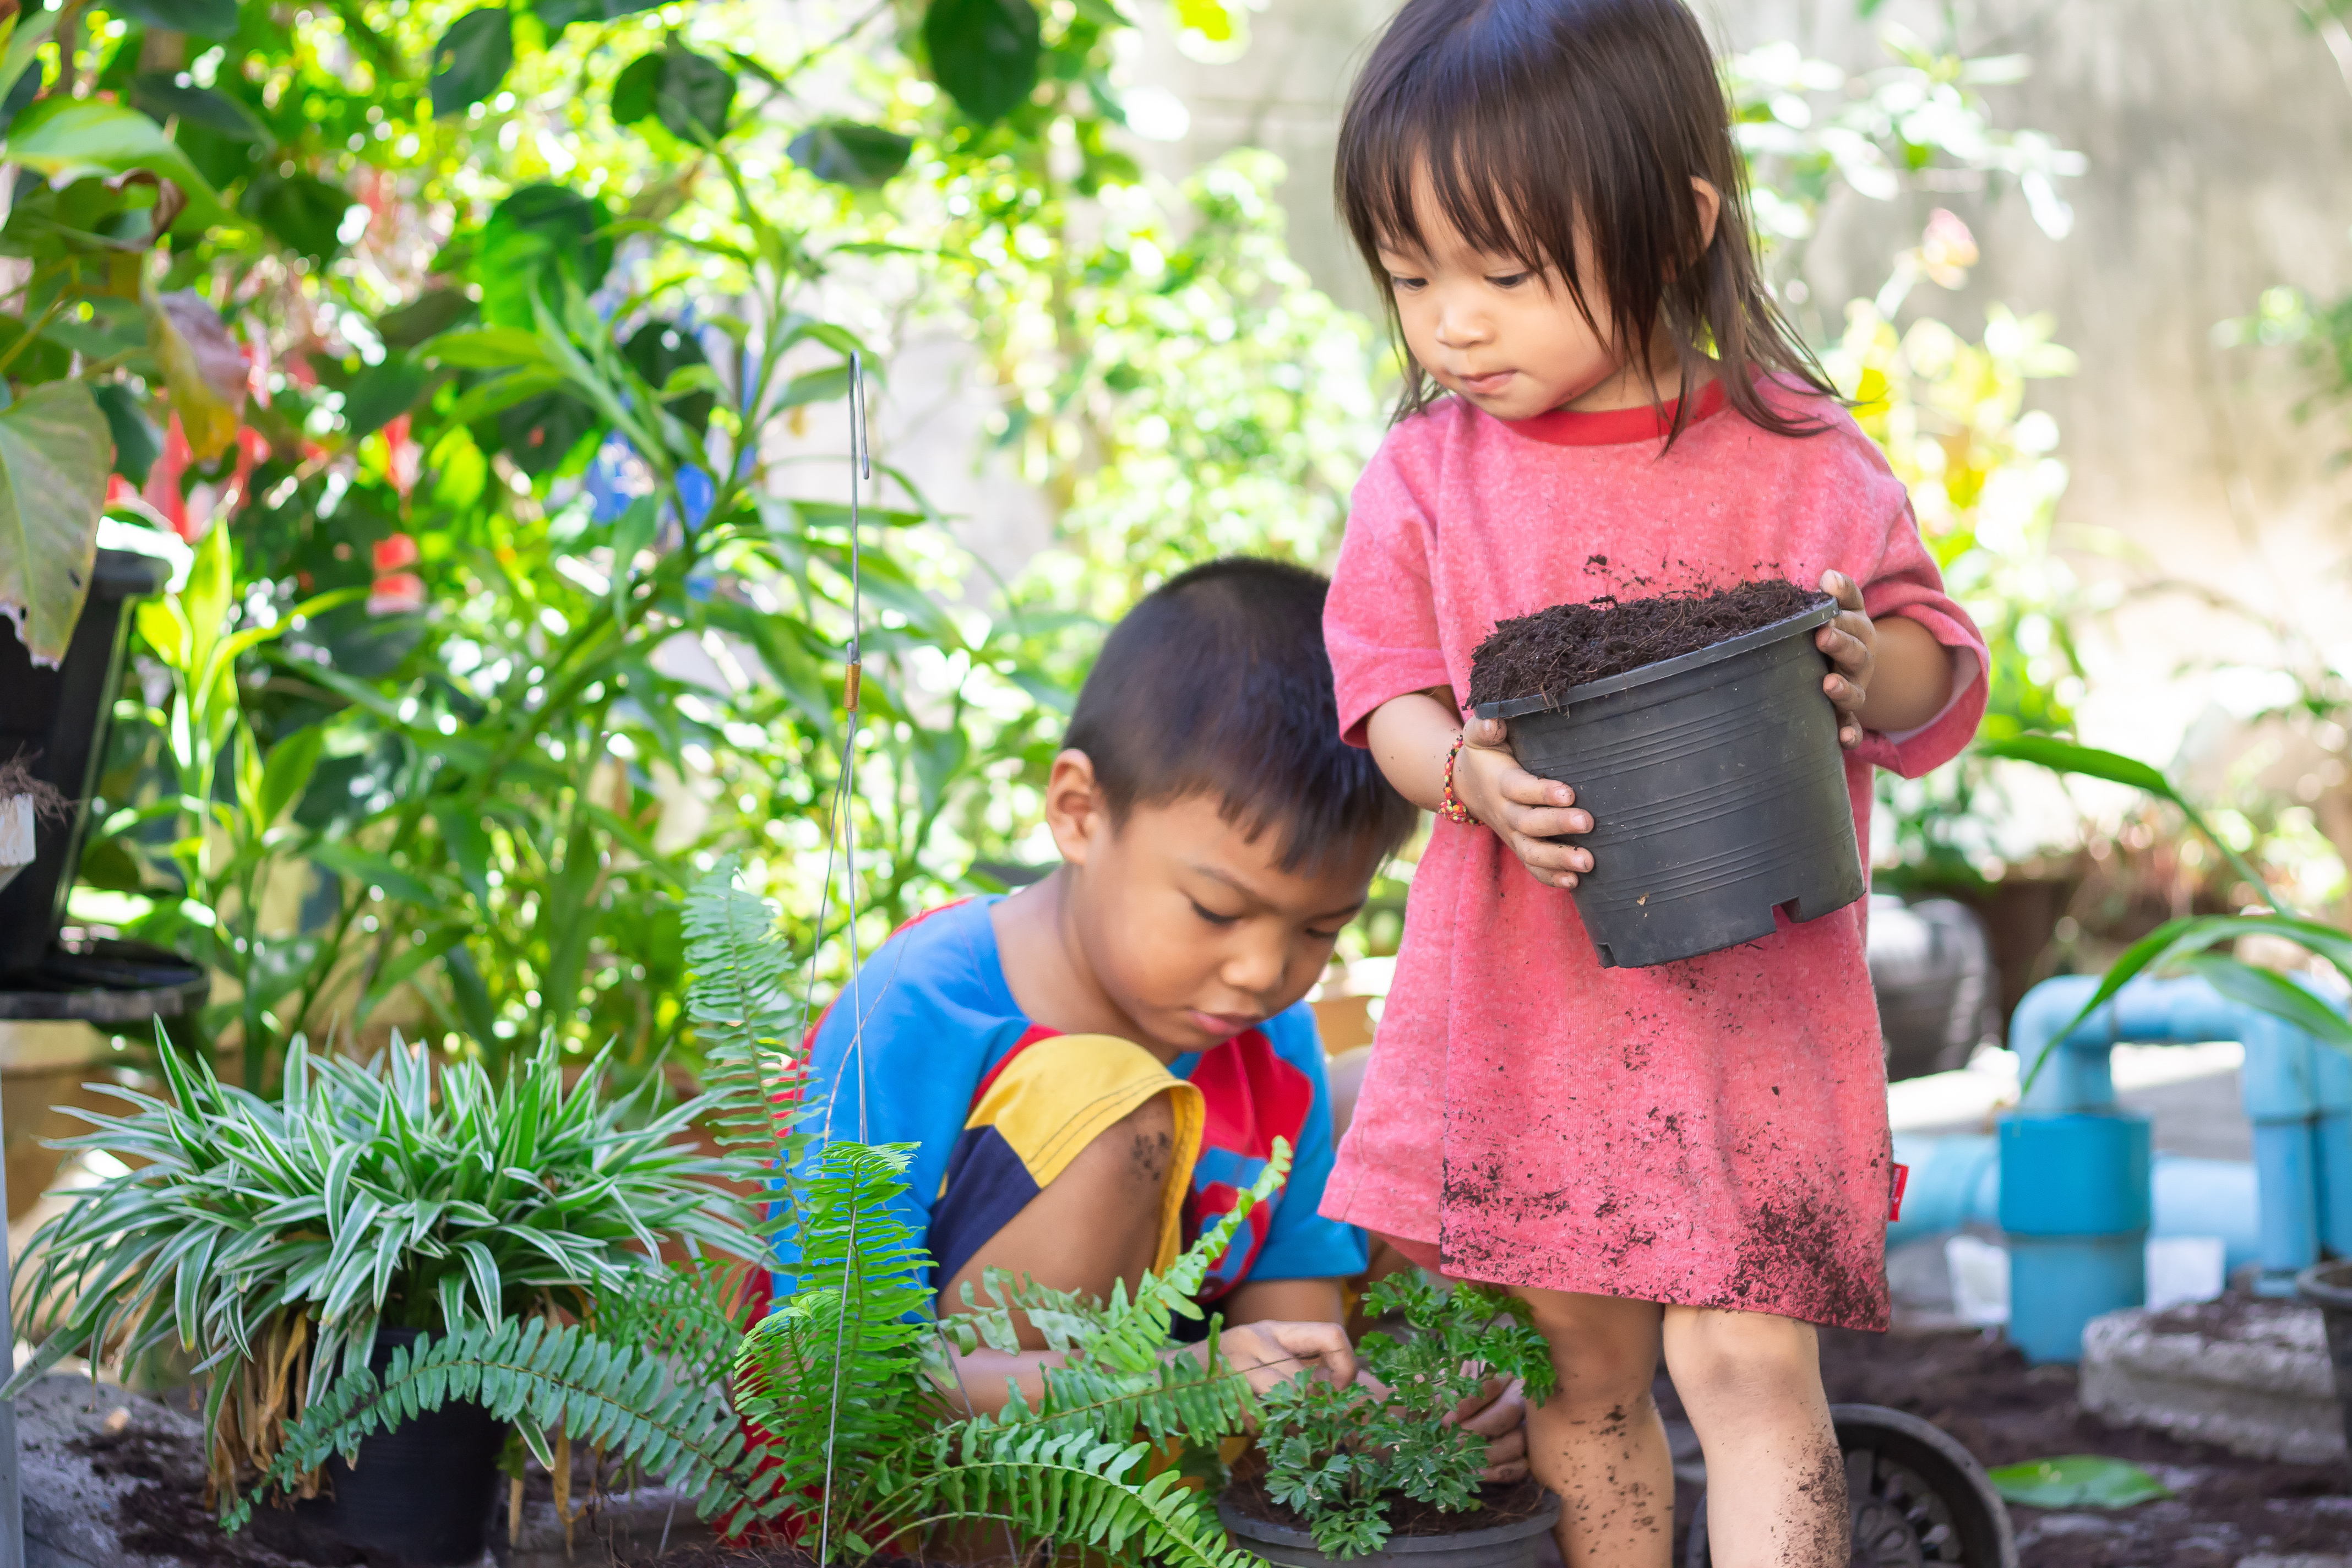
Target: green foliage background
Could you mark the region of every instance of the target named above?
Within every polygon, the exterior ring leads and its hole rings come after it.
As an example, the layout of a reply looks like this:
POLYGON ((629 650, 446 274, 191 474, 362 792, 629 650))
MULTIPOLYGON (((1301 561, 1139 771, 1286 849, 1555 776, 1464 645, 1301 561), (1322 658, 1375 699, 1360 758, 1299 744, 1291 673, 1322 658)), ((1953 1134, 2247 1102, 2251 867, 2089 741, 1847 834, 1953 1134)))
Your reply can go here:
MULTIPOLYGON (((195 193, 163 233, 135 215, 177 188, 66 170, 16 203, 0 243, 30 268, 13 374, 39 363, 94 384, 116 442, 118 539, 170 530, 200 541, 172 598, 144 607, 77 915, 200 955, 220 977, 198 1037, 242 1051, 244 1080, 265 1089, 296 1033, 401 1026, 501 1059, 551 1031, 574 1051, 614 1038, 625 1063, 648 1064, 684 1037, 679 885, 730 853, 806 945, 816 992, 904 916, 1038 858, 1035 791, 1099 626, 1173 568, 1228 549, 1326 560, 1386 408, 1384 344, 1311 286, 1284 248, 1276 159, 1244 150, 1173 184, 1142 173, 1123 127, 1118 52, 1136 18, 1104 0, 960 0, 788 16, 751 5, 551 0, 506 9, 389 0, 145 0, 70 12, 45 55, 46 104, 116 104, 158 145, 144 165, 195 193), (1045 499, 1055 546, 998 584, 880 440, 865 515, 862 721, 851 745, 839 704, 851 619, 843 407, 856 355, 884 411, 935 391, 890 381, 898 349, 927 331, 962 341, 961 392, 987 410, 993 461, 1045 499)), ((1895 37, 1885 68, 1850 78, 1783 45, 1725 63, 1780 277, 1795 277, 1818 205, 1842 187, 1881 201, 1904 233, 1927 175, 1959 166, 2021 191, 2053 224, 2071 153, 1994 125, 1981 91, 2024 68, 1895 37)), ((2017 371, 1909 352, 1858 355, 1855 395, 1910 410, 1882 439, 1944 451, 1972 430, 1979 485, 1945 485, 1929 532, 1990 624, 2047 582, 1987 565, 2041 549, 2052 499, 2047 442, 2018 441, 2017 371), (2016 465, 2043 465, 2035 527, 1988 532, 1978 504, 2016 465)), ((2063 669, 2015 661, 2017 727, 2048 723, 2063 669)), ((1243 16, 1192 3, 1177 17, 1189 37, 1239 39, 1243 16)), ((1401 882, 1388 886, 1365 942, 1390 944, 1401 882)))

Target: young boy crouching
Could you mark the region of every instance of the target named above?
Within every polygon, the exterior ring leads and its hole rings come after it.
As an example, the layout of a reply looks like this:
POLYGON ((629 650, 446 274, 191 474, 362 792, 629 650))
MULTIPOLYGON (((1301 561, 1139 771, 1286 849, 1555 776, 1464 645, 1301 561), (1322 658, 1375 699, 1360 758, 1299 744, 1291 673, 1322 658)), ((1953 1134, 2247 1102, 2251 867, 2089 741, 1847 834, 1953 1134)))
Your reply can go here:
MULTIPOLYGON (((1379 866, 1412 832, 1416 816, 1362 751, 1341 742, 1321 626, 1325 579, 1275 562, 1229 558, 1182 574, 1146 598, 1113 630, 1086 683, 1045 790, 1045 816, 1064 863, 1043 880, 1011 896, 973 898, 919 916, 871 955, 817 1029, 809 1070, 824 1136, 918 1144, 902 1210, 934 1259, 938 1310, 955 1313, 990 1268, 1097 1297, 1168 1264, 1259 1174, 1278 1137, 1295 1151, 1287 1185, 1250 1215, 1202 1295, 1224 1319, 1223 1354, 1263 1390, 1312 1364, 1344 1384, 1356 1371, 1344 1331, 1340 1279, 1366 1268, 1363 1233, 1317 1214, 1334 1150, 1323 1055, 1305 998, 1379 866)), ((1024 1352, 963 1357, 962 1391, 982 1411, 1001 1408, 1011 1379, 1034 1401, 1052 1354, 1019 1318, 1024 1352)))

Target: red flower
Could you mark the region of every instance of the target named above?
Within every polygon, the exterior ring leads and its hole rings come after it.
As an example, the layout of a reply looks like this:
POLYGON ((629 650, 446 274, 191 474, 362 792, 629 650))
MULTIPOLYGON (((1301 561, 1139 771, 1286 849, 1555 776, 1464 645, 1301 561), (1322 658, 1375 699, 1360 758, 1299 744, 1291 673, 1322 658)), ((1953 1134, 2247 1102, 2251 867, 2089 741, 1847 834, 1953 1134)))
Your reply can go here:
POLYGON ((366 604, 367 612, 373 616, 414 613, 423 610, 425 605, 425 588, 422 579, 414 573, 397 572, 378 577, 372 586, 366 604))
POLYGON ((415 564, 419 559, 419 551, 414 537, 404 532, 396 532, 373 544, 372 567, 379 576, 397 573, 415 564))

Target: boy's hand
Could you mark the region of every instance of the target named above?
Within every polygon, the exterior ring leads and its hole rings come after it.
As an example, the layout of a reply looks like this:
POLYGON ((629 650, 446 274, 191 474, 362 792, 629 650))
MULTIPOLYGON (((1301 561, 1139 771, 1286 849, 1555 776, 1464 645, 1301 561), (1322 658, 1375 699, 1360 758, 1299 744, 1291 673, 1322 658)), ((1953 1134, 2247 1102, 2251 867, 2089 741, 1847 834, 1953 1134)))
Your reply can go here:
POLYGON ((1861 589, 1849 576, 1834 571, 1824 572, 1819 586, 1841 606, 1839 615, 1817 632, 1816 646, 1832 660, 1834 669, 1823 679, 1823 689, 1839 714, 1838 740, 1843 748, 1850 751, 1860 745, 1864 730, 1858 715, 1865 702, 1876 664, 1879 634, 1864 609, 1861 589))
POLYGON ((1590 851, 1553 840, 1567 835, 1591 832, 1593 825, 1589 812, 1573 808, 1575 791, 1566 784, 1539 777, 1520 767, 1507 745, 1507 729, 1501 721, 1471 719, 1465 724, 1454 770, 1454 793, 1470 813, 1499 837, 1538 881, 1554 888, 1572 889, 1594 863, 1590 851))
POLYGON ((1351 1384, 1357 1380, 1357 1363, 1351 1343, 1341 1325, 1324 1321, 1284 1321, 1266 1320, 1222 1329, 1217 1346, 1225 1363, 1244 1375, 1254 1392, 1263 1394, 1294 1378, 1299 1372, 1313 1369, 1341 1388, 1351 1384))
POLYGON ((1498 1377, 1489 1377, 1478 1395, 1465 1401, 1445 1419, 1487 1439, 1486 1463, 1481 1479, 1491 1482, 1517 1481, 1528 1473, 1525 1421, 1527 1410, 1522 1382, 1514 1379, 1507 1382, 1498 1377))

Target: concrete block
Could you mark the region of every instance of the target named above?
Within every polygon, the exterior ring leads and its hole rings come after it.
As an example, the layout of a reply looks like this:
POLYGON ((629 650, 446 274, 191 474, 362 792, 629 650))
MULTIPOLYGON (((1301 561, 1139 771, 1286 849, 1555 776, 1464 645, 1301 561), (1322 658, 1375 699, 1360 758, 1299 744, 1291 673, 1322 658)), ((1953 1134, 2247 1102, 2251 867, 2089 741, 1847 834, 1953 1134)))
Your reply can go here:
POLYGON ((2079 1388, 2083 1408, 2112 1422, 2144 1426, 2189 1440, 2211 1443, 2249 1457, 2298 1463, 2336 1463, 2347 1456, 2342 1415, 2318 1310, 2294 1302, 2232 1300, 2188 1310, 2128 1309, 2094 1318, 2084 1331, 2079 1388))
POLYGON ((38 1381, 16 1401, 26 1568, 161 1568, 175 1560, 127 1541, 139 1534, 125 1505, 151 1465, 159 1472, 154 1479, 201 1485, 199 1426, 194 1418, 152 1399, 79 1377, 55 1374, 38 1381))

